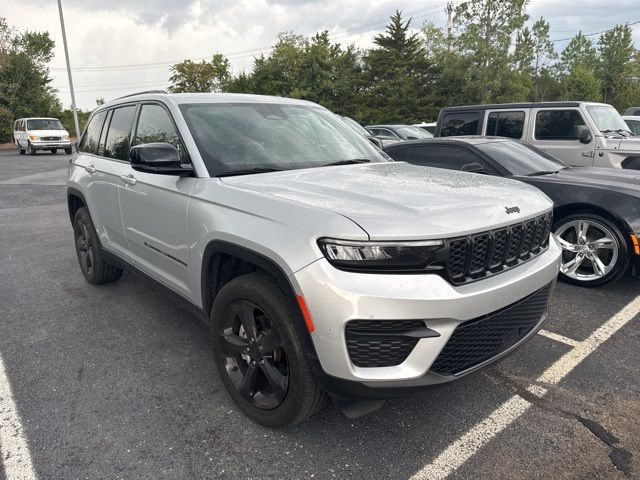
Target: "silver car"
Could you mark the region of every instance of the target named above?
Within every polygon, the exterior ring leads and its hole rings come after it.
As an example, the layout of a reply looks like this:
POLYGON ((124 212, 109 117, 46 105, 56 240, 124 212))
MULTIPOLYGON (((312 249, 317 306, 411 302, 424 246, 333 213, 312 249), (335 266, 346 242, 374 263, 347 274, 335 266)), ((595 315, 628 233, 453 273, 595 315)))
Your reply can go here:
POLYGON ((456 380, 506 355, 532 336, 547 318, 547 305, 559 268, 560 248, 550 236, 552 202, 541 191, 519 182, 494 177, 419 167, 391 160, 331 112, 311 102, 252 95, 147 93, 121 98, 104 105, 92 114, 71 164, 68 186, 68 203, 79 263, 85 278, 94 285, 119 279, 123 267, 140 272, 189 302, 208 324, 218 372, 231 397, 245 414, 265 426, 282 426, 298 423, 323 407, 329 397, 347 415, 356 416, 379 406, 380 399, 456 380))

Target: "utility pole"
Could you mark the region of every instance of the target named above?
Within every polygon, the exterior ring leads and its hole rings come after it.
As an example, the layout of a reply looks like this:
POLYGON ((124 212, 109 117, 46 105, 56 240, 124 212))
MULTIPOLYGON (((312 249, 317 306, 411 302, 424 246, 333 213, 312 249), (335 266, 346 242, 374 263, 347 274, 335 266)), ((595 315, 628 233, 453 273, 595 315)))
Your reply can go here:
POLYGON ((69 82, 72 105, 72 111, 74 120, 76 136, 76 142, 79 141, 80 135, 80 131, 77 113, 74 89, 69 56, 66 35, 63 13, 62 5, 61 0, 58 0, 58 4, 60 21, 62 33, 65 56, 69 82))
POLYGON ((454 8, 453 7, 453 2, 449 2, 446 6, 445 10, 447 14, 447 51, 451 51, 452 31, 452 25, 453 27, 452 17, 454 8))

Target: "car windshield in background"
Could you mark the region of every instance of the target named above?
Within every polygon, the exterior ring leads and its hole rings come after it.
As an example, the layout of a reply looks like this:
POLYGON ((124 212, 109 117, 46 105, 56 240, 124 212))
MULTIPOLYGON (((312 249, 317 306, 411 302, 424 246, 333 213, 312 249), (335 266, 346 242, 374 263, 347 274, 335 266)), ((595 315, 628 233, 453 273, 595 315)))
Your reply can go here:
POLYGON ((330 164, 390 161, 371 142, 359 134, 334 114, 324 108, 294 104, 249 103, 213 104, 184 104, 180 107, 209 173, 214 176, 303 168, 324 166, 330 164))
POLYGON ((543 151, 536 148, 530 145, 515 141, 498 141, 486 143, 478 144, 477 148, 499 163, 502 167, 506 169, 513 175, 518 175, 523 176, 554 172, 566 168, 567 165, 543 151))
POLYGON ((596 124, 599 130, 603 133, 625 131, 629 131, 628 127, 616 110, 611 106, 587 106, 586 108, 591 117, 596 124))
POLYGON ((27 130, 64 130, 64 128, 59 120, 53 119, 32 119, 27 121, 27 130))
POLYGON ((407 126, 409 127, 401 127, 395 128, 402 138, 407 139, 423 139, 432 138, 433 136, 431 133, 421 128, 417 127, 407 126))

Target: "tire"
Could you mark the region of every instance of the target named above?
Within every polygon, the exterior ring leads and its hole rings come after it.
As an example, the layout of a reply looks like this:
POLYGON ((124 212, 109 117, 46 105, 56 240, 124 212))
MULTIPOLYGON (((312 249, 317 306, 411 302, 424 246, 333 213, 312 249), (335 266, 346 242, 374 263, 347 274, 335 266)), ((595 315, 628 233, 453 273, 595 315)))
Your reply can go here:
POLYGON ((97 285, 112 282, 117 280, 121 277, 123 273, 121 269, 106 262, 101 251, 97 235, 87 208, 82 206, 75 214, 73 223, 76 252, 81 270, 86 280, 93 285, 97 285))
POLYGON ((37 151, 36 152, 36 148, 30 144, 30 141, 28 144, 29 153, 31 156, 35 156, 37 151))
POLYGON ((24 155, 25 153, 25 149, 22 148, 19 142, 17 142, 17 146, 18 152, 20 155, 24 155))
POLYGON ((72 154, 72 148, 70 147, 71 148, 66 148, 64 149, 65 153, 65 154, 70 155, 72 154))
POLYGON ((620 228, 609 220, 599 215, 587 212, 577 212, 559 219, 554 223, 553 232, 561 243, 562 249, 562 262, 559 277, 564 282, 583 287, 596 287, 605 285, 617 279, 627 271, 630 263, 630 253, 628 245, 620 228), (578 236, 580 230, 587 235, 578 236), (606 238, 606 242, 601 241, 606 238))
POLYGON ((51 151, 51 153, 55 155, 57 153, 57 149, 56 148, 52 148, 51 151))
POLYGON ((273 281, 270 277, 259 271, 234 278, 222 288, 215 299, 211 313, 211 336, 216 366, 222 381, 231 397, 245 415, 261 425, 269 427, 283 427, 297 424, 321 410, 327 403, 327 395, 316 382, 307 359, 301 339, 304 328, 298 320, 299 314, 297 307, 273 281))

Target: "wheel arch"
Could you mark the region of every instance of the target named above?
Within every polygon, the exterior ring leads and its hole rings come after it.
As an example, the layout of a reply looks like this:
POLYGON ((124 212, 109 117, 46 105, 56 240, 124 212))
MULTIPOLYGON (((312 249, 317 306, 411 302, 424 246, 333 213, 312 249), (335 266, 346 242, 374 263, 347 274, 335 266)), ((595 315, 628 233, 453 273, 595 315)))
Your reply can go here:
POLYGON ((74 188, 70 187, 67 190, 67 202, 69 217, 72 224, 74 219, 75 214, 79 208, 87 207, 87 203, 83 194, 78 190, 74 188))

